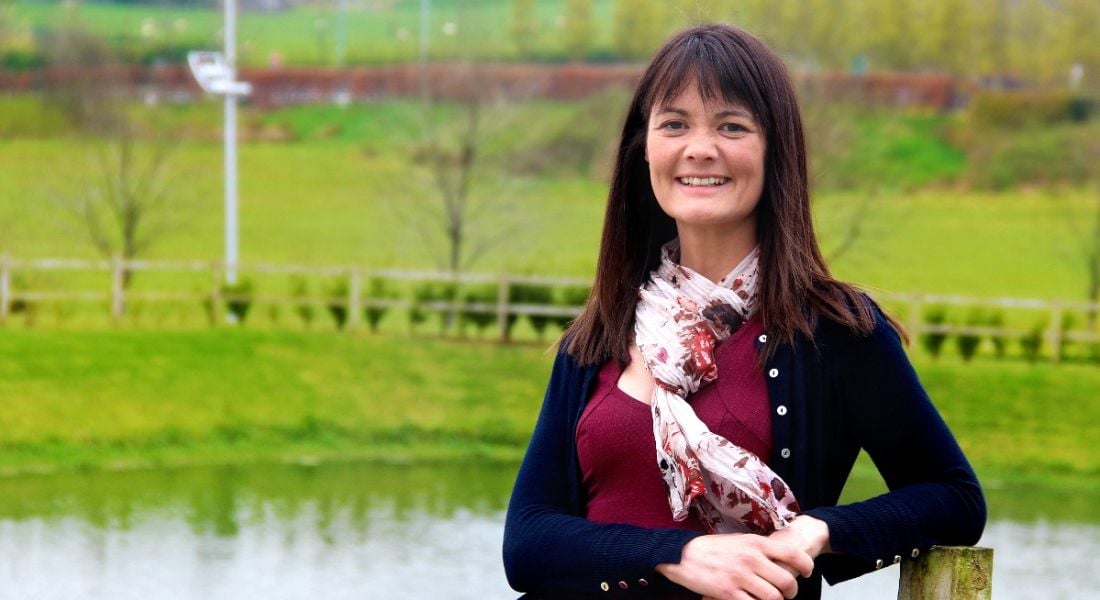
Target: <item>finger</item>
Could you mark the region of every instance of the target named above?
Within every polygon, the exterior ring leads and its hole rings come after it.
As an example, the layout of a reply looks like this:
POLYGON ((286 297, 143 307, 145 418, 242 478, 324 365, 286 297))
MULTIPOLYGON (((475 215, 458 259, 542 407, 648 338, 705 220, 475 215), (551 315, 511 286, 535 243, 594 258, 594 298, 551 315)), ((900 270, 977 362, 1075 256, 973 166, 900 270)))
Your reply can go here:
POLYGON ((794 569, 796 574, 800 574, 804 577, 809 577, 812 573, 814 566, 814 562, 809 554, 789 544, 768 540, 772 542, 765 549, 765 555, 776 561, 784 563, 794 569))
POLYGON ((755 600, 782 600, 785 596, 777 587, 763 577, 759 575, 750 578, 744 583, 743 590, 746 592, 755 600))
POLYGON ((796 578, 798 572, 793 572, 792 568, 782 563, 769 562, 761 566, 757 572, 768 584, 777 590, 786 598, 792 598, 797 594, 798 586, 796 578))

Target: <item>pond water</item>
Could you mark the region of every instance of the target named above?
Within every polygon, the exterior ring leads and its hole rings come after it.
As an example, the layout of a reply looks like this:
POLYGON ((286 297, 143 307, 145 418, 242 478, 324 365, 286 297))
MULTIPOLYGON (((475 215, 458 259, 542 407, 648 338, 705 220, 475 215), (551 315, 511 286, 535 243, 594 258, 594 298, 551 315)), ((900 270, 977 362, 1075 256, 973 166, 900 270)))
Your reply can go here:
MULTIPOLYGON (((226 466, 149 471, 77 473, 0 478, 0 599, 294 599, 298 598, 461 599, 514 598, 504 579, 500 556, 503 515, 515 468, 489 465, 386 466, 361 464, 311 466, 226 466)), ((994 599, 1100 597, 1100 526, 1096 522, 1100 498, 1074 494, 1070 507, 1056 490, 989 490, 992 520, 982 544, 995 548, 994 599)), ((896 567, 826 590, 826 598, 896 598, 898 571, 896 567)))

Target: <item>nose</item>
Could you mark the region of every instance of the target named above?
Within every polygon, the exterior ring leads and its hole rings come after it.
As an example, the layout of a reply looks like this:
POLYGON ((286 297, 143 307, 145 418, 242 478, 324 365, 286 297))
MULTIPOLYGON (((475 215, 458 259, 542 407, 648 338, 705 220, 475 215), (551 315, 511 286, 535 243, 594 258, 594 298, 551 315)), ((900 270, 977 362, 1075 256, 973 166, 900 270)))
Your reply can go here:
POLYGON ((690 135, 686 140, 685 155, 688 160, 700 161, 702 162, 715 160, 717 157, 717 146, 716 141, 709 132, 697 132, 690 135))

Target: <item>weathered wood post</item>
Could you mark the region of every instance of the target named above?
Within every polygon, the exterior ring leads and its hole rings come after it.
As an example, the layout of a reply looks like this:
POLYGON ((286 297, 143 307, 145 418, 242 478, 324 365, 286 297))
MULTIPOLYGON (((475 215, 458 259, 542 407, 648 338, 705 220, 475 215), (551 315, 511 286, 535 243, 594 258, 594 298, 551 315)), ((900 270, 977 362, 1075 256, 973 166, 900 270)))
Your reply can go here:
POLYGON ((993 558, 993 548, 950 546, 934 546, 918 558, 908 558, 902 561, 898 600, 987 600, 991 599, 993 558))
POLYGON ((111 269, 112 275, 111 284, 111 315, 113 320, 117 321, 122 317, 124 312, 125 266, 122 257, 118 255, 113 255, 111 263, 111 269))
POLYGON ((362 278, 361 269, 352 266, 349 270, 348 303, 348 330, 353 331, 359 328, 362 318, 362 278))
POLYGON ((1048 332, 1048 339, 1051 349, 1051 361, 1056 364, 1061 361, 1062 339, 1063 334, 1062 330, 1063 308, 1060 302, 1056 301, 1051 303, 1051 319, 1050 328, 1048 332))
POLYGON ((920 337, 923 317, 922 312, 922 296, 918 292, 911 295, 909 308, 908 333, 913 343, 917 343, 920 337))
POLYGON ((497 324, 499 329, 501 342, 506 343, 510 341, 510 329, 508 325, 510 286, 510 282, 508 276, 502 276, 499 281, 497 304, 497 324))
POLYGON ((10 258, 5 254, 0 259, 0 325, 5 322, 9 313, 11 300, 10 270, 9 266, 10 258))

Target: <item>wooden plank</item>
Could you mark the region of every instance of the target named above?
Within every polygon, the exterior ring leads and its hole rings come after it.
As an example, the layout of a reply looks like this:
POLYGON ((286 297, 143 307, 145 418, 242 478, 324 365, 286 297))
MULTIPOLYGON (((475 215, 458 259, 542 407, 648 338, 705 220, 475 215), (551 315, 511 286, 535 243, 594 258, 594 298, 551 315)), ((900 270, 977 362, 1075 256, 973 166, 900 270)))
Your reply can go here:
POLYGON ((993 558, 993 548, 944 546, 934 546, 916 558, 907 558, 902 562, 898 596, 898 600, 987 600, 991 599, 993 558))

